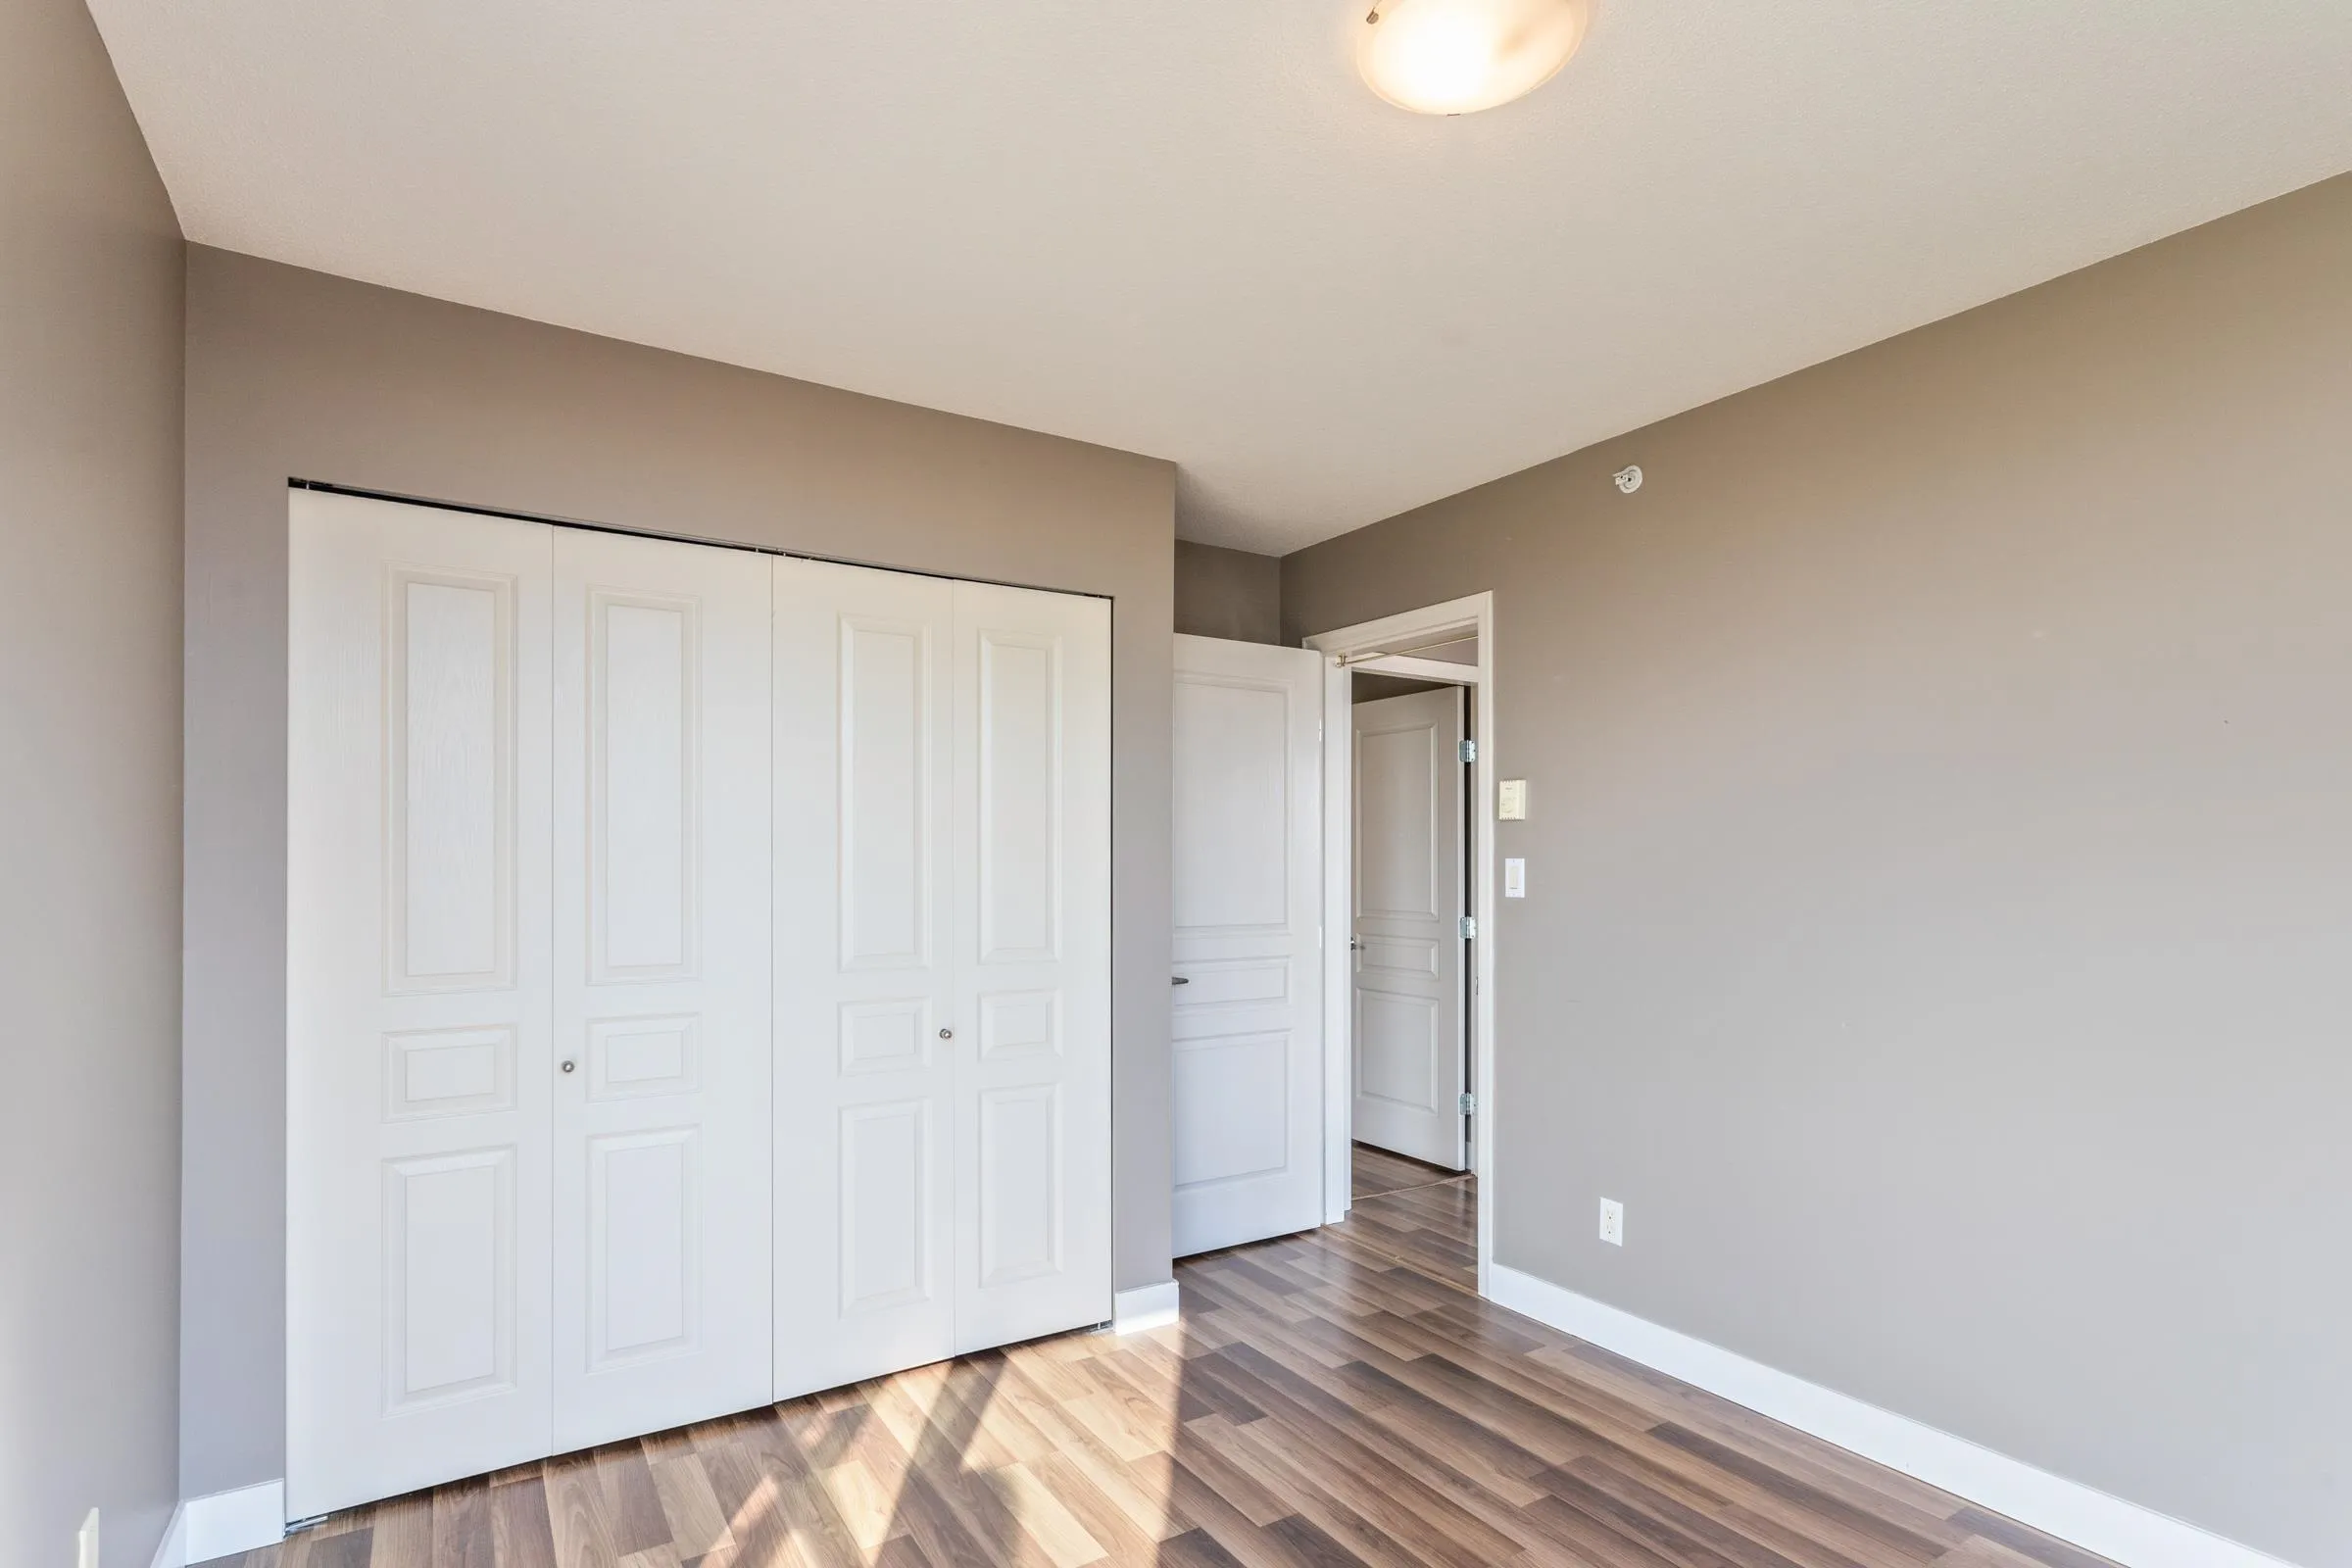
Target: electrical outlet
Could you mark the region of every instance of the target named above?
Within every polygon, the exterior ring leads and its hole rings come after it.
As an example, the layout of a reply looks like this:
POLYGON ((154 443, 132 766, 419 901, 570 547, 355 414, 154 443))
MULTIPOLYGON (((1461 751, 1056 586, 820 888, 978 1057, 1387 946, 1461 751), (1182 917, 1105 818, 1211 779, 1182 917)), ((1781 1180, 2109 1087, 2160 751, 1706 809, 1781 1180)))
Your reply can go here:
POLYGON ((1598 1236, 1601 1241, 1610 1245, 1622 1247, 1624 1243, 1624 1209, 1621 1201, 1605 1198, 1599 1200, 1598 1236))
POLYGON ((89 1511, 77 1533, 77 1568, 100 1568, 100 1510, 94 1506, 89 1511))

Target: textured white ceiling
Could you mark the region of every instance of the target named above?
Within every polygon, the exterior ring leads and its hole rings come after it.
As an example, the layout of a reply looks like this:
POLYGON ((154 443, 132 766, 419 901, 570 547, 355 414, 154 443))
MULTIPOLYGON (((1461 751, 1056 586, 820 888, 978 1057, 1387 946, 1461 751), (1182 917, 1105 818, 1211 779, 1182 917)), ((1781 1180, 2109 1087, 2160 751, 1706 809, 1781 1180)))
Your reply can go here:
POLYGON ((1185 536, 1280 553, 1593 442, 2352 167, 2352 3, 2328 0, 1603 0, 1585 51, 1531 100, 1458 121, 1416 118, 1378 102, 1351 74, 1358 0, 93 0, 93 8, 191 239, 449 299, 1175 460, 1185 536))

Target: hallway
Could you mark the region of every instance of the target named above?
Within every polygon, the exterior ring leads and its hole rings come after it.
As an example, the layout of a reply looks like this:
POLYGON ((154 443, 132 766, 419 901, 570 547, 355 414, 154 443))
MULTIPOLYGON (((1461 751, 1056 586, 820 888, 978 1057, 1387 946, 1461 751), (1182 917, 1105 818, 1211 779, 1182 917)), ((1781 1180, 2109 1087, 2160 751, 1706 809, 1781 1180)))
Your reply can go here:
POLYGON ((2095 1568, 2099 1560, 1481 1300, 1469 1289, 1475 1274, 1475 1180, 1357 1149, 1355 1209, 1344 1224, 1185 1261, 1181 1324, 1124 1338, 1096 1333, 1041 1341, 355 1510, 226 1564, 256 1568, 938 1568, 986 1565, 1324 1568, 1522 1564, 1535 1568, 2095 1568))

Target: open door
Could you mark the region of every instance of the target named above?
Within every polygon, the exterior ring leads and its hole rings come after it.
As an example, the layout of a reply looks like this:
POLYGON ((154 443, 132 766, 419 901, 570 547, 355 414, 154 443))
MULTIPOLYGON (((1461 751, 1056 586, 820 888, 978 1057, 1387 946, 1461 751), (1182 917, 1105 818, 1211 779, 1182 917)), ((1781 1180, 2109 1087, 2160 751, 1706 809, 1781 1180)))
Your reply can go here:
POLYGON ((1465 924, 1464 706, 1461 688, 1449 687, 1354 705, 1353 1050, 1353 1139, 1454 1171, 1468 1165, 1466 1121, 1460 1104, 1467 1088, 1464 1025, 1465 924))
POLYGON ((1323 1220, 1321 713, 1324 661, 1305 650, 1179 635, 1175 640, 1173 823, 1174 971, 1172 976, 1174 1253, 1181 1256, 1312 1228, 1323 1220))

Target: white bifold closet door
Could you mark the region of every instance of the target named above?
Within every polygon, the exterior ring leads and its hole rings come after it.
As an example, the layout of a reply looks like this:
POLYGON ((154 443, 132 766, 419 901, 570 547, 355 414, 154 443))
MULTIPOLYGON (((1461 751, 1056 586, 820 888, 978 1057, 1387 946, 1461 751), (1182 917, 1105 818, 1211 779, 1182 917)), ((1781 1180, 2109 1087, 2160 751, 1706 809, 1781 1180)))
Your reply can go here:
POLYGON ((551 769, 551 529, 543 525, 299 491, 292 496, 289 624, 287 1502, 300 1518, 549 1453, 553 1400, 550 1308, 553 1054, 549 801, 551 769))
POLYGON ((1096 600, 789 560, 775 564, 777 692, 776 1396, 782 1397, 977 1348, 1102 1321, 1109 1316, 1108 605, 1096 600))
POLYGON ((1109 1317, 1108 610, 1105 603, 298 490, 291 499, 288 914, 288 1509, 295 1518, 765 1403, 772 1397, 1109 1317))
POLYGON ((770 1385, 770 585, 767 559, 746 552, 574 529, 554 530, 554 1451, 566 1451, 763 1403, 770 1385))
POLYGON ((296 1517, 765 1401, 770 1384, 768 563, 759 556, 301 491, 293 497, 289 762, 289 1510, 296 1517))

